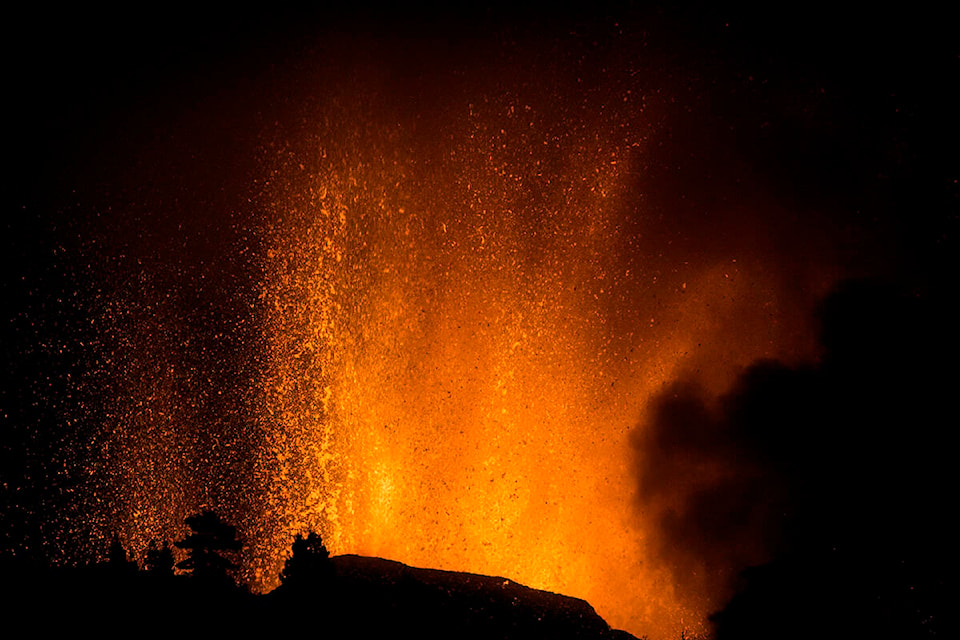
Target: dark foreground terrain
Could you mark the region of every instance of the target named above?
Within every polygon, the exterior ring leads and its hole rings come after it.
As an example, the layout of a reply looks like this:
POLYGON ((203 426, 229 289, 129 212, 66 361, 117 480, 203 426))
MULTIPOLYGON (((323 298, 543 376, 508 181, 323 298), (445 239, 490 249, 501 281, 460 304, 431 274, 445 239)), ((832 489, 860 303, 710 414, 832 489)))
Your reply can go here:
POLYGON ((634 637, 624 631, 612 630, 586 601, 529 588, 503 578, 416 568, 377 558, 348 555, 331 558, 333 573, 321 580, 289 581, 267 595, 255 595, 226 583, 206 583, 187 576, 136 570, 134 565, 107 563, 76 569, 35 569, 11 565, 4 569, 2 609, 7 627, 31 635, 89 632, 100 637, 170 633, 224 638, 309 632, 317 637, 514 638, 564 638, 629 639, 634 637))

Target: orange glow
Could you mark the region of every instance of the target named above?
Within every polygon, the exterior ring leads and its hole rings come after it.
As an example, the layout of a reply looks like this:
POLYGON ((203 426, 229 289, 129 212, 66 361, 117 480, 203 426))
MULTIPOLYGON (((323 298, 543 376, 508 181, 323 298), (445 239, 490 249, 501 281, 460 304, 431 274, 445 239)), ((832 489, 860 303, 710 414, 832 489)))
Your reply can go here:
POLYGON ((213 102, 181 135, 192 140, 229 105, 259 117, 243 118, 237 146, 250 173, 212 166, 195 189, 179 189, 178 145, 160 146, 158 167, 130 182, 153 185, 141 205, 160 228, 144 234, 136 215, 128 238, 105 242, 104 292, 98 296, 96 381, 88 417, 99 440, 76 445, 85 460, 82 510, 74 520, 90 530, 89 557, 117 534, 131 553, 184 536, 184 517, 211 508, 238 527, 243 544, 240 578, 259 592, 274 588, 295 534, 319 532, 331 553, 377 555, 416 566, 493 575, 586 600, 613 626, 658 640, 705 631, 709 613, 724 603, 726 578, 676 562, 656 523, 677 508, 672 493, 640 507, 637 438, 652 399, 680 377, 691 377, 713 396, 726 390, 743 367, 762 357, 794 360, 811 354, 810 305, 830 286, 829 259, 806 246, 802 216, 768 210, 749 170, 717 171, 710 181, 678 177, 677 164, 694 155, 683 141, 668 150, 683 91, 655 87, 629 51, 591 60, 536 44, 501 58, 499 45, 451 60, 392 50, 406 43, 324 39, 332 58, 277 71, 260 96, 229 95, 213 102), (237 210, 185 194, 239 190, 237 210))
POLYGON ((648 399, 681 372, 694 371, 711 390, 722 391, 743 364, 795 350, 777 283, 756 248, 740 247, 729 255, 678 256, 655 237, 658 227, 642 203, 649 127, 633 95, 616 96, 616 110, 589 103, 571 109, 504 93, 478 101, 448 99, 433 123, 399 112, 371 91, 333 99, 306 117, 302 139, 265 160, 275 168, 264 188, 271 218, 262 295, 267 310, 268 368, 263 380, 272 482, 263 528, 271 532, 256 570, 265 589, 272 587, 292 534, 319 530, 332 552, 376 555, 420 566, 504 576, 524 584, 587 599, 612 626, 662 639, 701 629, 717 597, 678 583, 666 561, 655 556, 643 515, 634 507, 635 473, 629 434, 641 420, 648 399))

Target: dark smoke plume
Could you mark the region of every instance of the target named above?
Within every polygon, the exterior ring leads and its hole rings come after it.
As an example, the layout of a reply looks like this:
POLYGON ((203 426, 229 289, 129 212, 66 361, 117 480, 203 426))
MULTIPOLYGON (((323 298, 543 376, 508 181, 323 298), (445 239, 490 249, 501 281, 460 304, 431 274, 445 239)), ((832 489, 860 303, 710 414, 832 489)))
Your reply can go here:
POLYGON ((948 451, 946 435, 955 418, 951 397, 956 385, 957 341, 951 315, 938 299, 875 282, 853 282, 843 285, 824 302, 820 310, 822 355, 818 364, 792 367, 778 362, 758 362, 745 371, 725 396, 711 399, 691 380, 679 380, 659 395, 648 421, 636 430, 639 508, 657 523, 659 551, 674 568, 676 581, 696 597, 718 592, 736 595, 714 618, 718 638, 791 637, 814 633, 830 637, 855 630, 864 637, 927 637, 942 628, 945 609, 944 586, 947 574, 948 451))

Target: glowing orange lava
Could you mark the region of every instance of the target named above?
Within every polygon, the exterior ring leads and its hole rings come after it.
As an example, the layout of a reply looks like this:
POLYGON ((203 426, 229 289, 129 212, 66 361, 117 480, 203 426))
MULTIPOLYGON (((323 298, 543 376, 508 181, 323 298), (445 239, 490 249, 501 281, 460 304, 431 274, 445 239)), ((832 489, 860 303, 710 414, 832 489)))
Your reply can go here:
MULTIPOLYGON (((585 60, 576 46, 567 58, 542 43, 502 59, 499 43, 455 63, 380 43, 381 50, 331 38, 318 69, 294 66, 249 103, 263 129, 236 147, 258 147, 260 166, 225 178, 204 163, 203 187, 244 190, 239 214, 198 205, 193 236, 174 229, 114 243, 140 252, 108 263, 104 283, 124 282, 102 296, 98 373, 113 398, 87 420, 99 425, 98 440, 77 447, 89 453, 83 521, 93 533, 91 548, 117 534, 133 553, 182 536, 185 516, 211 508, 239 527, 245 546, 240 577, 258 591, 273 589, 296 533, 319 532, 332 553, 373 554, 417 566, 503 576, 526 585, 586 599, 613 626, 661 640, 705 630, 707 617, 729 594, 715 591, 726 580, 689 572, 666 553, 655 520, 682 506, 639 502, 637 432, 653 398, 681 376, 693 378, 714 396, 726 390, 741 368, 761 357, 795 358, 809 351, 808 306, 829 284, 824 257, 800 258, 803 242, 775 242, 803 224, 777 210, 770 230, 748 176, 728 193, 697 198, 694 189, 718 184, 677 179, 678 161, 695 154, 682 143, 668 150, 674 113, 685 109, 669 91, 643 84, 638 39, 623 53, 585 60)), ((143 208, 158 207, 157 224, 186 192, 163 159, 181 152, 172 144, 153 169, 175 186, 145 192, 143 208)), ((181 136, 192 141, 225 109, 244 102, 228 96, 214 102, 181 136)))
POLYGON ((274 156, 275 169, 264 187, 273 221, 268 243, 263 299, 268 315, 269 369, 262 383, 269 415, 269 448, 276 470, 264 519, 273 533, 260 574, 265 587, 271 587, 292 534, 319 530, 333 553, 371 554, 421 566, 505 576, 521 583, 586 599, 614 626, 664 639, 701 628, 715 601, 685 590, 651 549, 643 515, 634 507, 635 475, 629 432, 641 421, 647 401, 681 371, 697 371, 711 390, 722 390, 739 368, 757 357, 778 355, 785 347, 778 285, 749 247, 719 257, 672 255, 642 197, 649 127, 635 92, 575 99, 501 92, 478 99, 450 97, 429 122, 395 108, 384 95, 372 91, 331 98, 304 119, 302 139, 274 156))

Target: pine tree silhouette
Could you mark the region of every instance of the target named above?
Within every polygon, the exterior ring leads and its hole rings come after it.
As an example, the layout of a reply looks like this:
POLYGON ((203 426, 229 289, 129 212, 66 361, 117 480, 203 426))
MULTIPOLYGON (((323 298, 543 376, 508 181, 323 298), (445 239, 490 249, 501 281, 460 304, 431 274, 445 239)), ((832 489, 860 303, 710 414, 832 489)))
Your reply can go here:
POLYGON ((184 520, 193 532, 183 540, 176 543, 177 547, 188 551, 188 557, 176 566, 189 572, 191 576, 200 581, 225 585, 234 583, 229 573, 237 567, 225 554, 239 551, 241 547, 235 527, 223 521, 215 512, 209 510, 189 517, 184 520))

